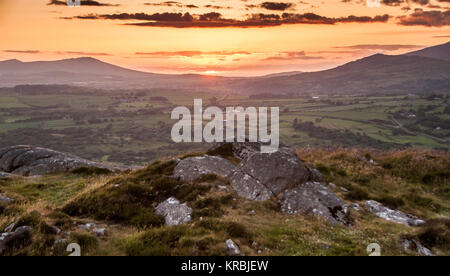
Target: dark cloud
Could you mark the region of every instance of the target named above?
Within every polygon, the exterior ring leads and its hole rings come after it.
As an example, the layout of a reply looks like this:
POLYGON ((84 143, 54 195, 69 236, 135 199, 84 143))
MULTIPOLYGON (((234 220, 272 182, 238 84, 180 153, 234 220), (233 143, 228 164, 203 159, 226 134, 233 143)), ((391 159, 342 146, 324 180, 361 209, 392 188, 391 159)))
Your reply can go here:
POLYGON ((398 6, 404 3, 406 1, 402 0, 382 0, 381 3, 385 5, 392 6, 398 6))
MULTIPOLYGON (((82 6, 121 6, 117 4, 101 3, 96 1, 88 0, 82 0, 81 3, 82 6)), ((52 0, 46 5, 68 6, 67 5, 67 1, 52 0)))
POLYGON ((420 5, 428 5, 430 1, 428 0, 410 0, 413 2, 420 5))
POLYGON ((423 46, 415 45, 400 45, 396 44, 392 45, 369 44, 363 44, 361 45, 355 45, 349 46, 335 47, 333 48, 341 49, 345 49, 366 50, 379 50, 394 51, 404 49, 413 49, 420 48, 423 46))
POLYGON ((193 4, 186 4, 186 5, 180 2, 172 1, 165 1, 167 2, 155 3, 144 3, 144 5, 151 6, 161 6, 172 7, 174 6, 180 8, 199 8, 199 7, 193 4))
MULTIPOLYGON (((282 15, 274 14, 254 14, 243 20, 223 18, 221 14, 216 12, 207 13, 199 15, 192 15, 189 13, 169 13, 157 13, 153 14, 139 13, 104 14, 100 15, 92 14, 74 17, 75 19, 118 20, 131 20, 148 21, 139 23, 126 23, 126 25, 158 27, 167 27, 184 28, 195 27, 199 28, 206 27, 214 28, 223 27, 238 27, 242 28, 249 27, 263 27, 278 26, 288 24, 326 24, 349 23, 364 23, 387 22, 391 16, 386 14, 373 17, 367 16, 355 16, 353 15, 345 17, 333 18, 322 16, 312 13, 296 14, 298 13, 283 13, 282 15)), ((66 19, 73 19, 71 18, 63 18, 66 19)))
POLYGON ((412 14, 398 17, 398 24, 407 26, 418 25, 431 27, 435 27, 450 26, 450 10, 444 12, 436 10, 428 11, 424 11, 420 9, 416 9, 412 14))
POLYGON ((265 2, 261 4, 260 7, 268 10, 283 11, 284 11, 292 7, 293 5, 292 3, 274 2, 265 2))
POLYGON ((224 9, 232 9, 231 7, 227 6, 221 6, 208 4, 208 5, 203 6, 206 8, 208 8, 217 10, 224 9))
MULTIPOLYGON (((411 1, 412 3, 424 6, 430 4, 430 0, 381 0, 380 3, 387 6, 400 6, 404 4, 407 6, 408 8, 411 1)), ((347 3, 353 2, 353 0, 342 0, 342 2, 347 3)), ((443 2, 450 2, 450 0, 438 0, 436 1, 443 2)), ((367 2, 364 0, 358 2, 363 3, 365 4, 367 2)))

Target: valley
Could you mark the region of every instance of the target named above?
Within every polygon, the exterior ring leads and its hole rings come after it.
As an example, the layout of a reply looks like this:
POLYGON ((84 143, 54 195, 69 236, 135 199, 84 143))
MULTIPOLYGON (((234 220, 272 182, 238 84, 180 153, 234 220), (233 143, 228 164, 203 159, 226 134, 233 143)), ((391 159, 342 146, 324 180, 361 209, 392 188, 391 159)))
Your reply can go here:
POLYGON ((235 94, 217 95, 206 92, 189 92, 177 90, 152 89, 144 90, 111 90, 52 85, 48 86, 22 86, 0 89, 0 147, 22 144, 46 147, 75 154, 92 160, 131 165, 144 165, 155 160, 189 151, 204 150, 208 145, 189 143, 176 144, 171 140, 170 133, 172 127, 178 120, 170 120, 170 113, 176 106, 186 106, 192 108, 194 98, 202 98, 205 107, 213 105, 222 108, 229 106, 275 106, 280 107, 280 141, 295 147, 353 147, 383 149, 419 148, 428 149, 447 149, 449 145, 450 125, 450 112, 447 95, 414 95, 394 96, 384 95, 363 97, 359 96, 323 95, 311 96, 275 95, 271 94, 245 95, 235 94))

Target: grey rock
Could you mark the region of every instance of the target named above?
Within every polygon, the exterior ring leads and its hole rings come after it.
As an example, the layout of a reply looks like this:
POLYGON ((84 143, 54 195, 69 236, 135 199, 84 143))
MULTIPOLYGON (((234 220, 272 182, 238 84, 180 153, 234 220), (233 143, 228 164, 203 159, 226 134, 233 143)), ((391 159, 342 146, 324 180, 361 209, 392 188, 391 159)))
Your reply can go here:
POLYGON ((55 235, 59 235, 62 231, 61 229, 55 226, 51 226, 51 228, 52 230, 55 235))
POLYGON ((349 217, 349 209, 343 200, 336 196, 336 195, 329 187, 324 184, 316 182, 308 182, 293 189, 287 190, 284 193, 282 203, 282 211, 287 214, 314 215, 318 215, 324 218, 328 221, 333 224, 341 223, 347 225, 351 224, 349 217))
POLYGON ((310 163, 306 163, 305 165, 309 173, 309 176, 308 181, 315 182, 325 182, 325 178, 324 177, 319 170, 318 170, 310 163))
POLYGON ((2 172, 0 172, 0 179, 3 179, 8 178, 14 175, 8 173, 2 172))
POLYGON ((125 170, 126 168, 118 166, 108 165, 90 161, 76 156, 48 149, 29 146, 14 146, 0 149, 0 171, 13 174, 31 176, 41 175, 49 173, 68 171, 80 167, 93 167, 104 168, 112 170, 125 170))
POLYGON ((165 201, 159 204, 156 208, 156 213, 165 217, 165 222, 166 226, 172 226, 177 225, 184 224, 191 221, 192 208, 188 207, 185 203, 181 204, 177 199, 171 197, 165 201))
POLYGON ((11 232, 14 228, 16 224, 17 223, 13 223, 11 224, 3 230, 5 231, 3 232, 11 232))
POLYGON ((68 239, 56 239, 54 243, 54 246, 63 245, 69 242, 68 239))
POLYGON ((86 223, 88 224, 83 224, 78 226, 79 229, 84 230, 89 230, 95 227, 95 224, 93 223, 86 223))
POLYGON ((352 208, 356 211, 360 211, 360 209, 361 209, 359 204, 357 203, 352 203, 352 208))
POLYGON ((0 234, 0 255, 2 255, 9 250, 10 250, 16 247, 20 247, 28 245, 31 241, 31 234, 32 228, 28 226, 23 226, 16 229, 15 232, 9 233, 4 233, 0 234))
POLYGON ((95 228, 93 231, 94 234, 100 237, 102 237, 106 235, 107 233, 106 228, 95 228))
POLYGON ((257 151, 253 151, 254 147, 246 148, 242 146, 239 152, 239 156, 243 156, 244 158, 235 171, 228 177, 235 191, 242 197, 252 200, 263 201, 275 196, 280 195, 283 191, 297 186, 306 182, 309 176, 309 172, 305 166, 298 158, 294 150, 285 146, 281 146, 277 152, 271 153, 261 153, 257 151))
POLYGON ((419 241, 412 239, 414 240, 405 239, 402 243, 403 250, 406 251, 413 251, 417 252, 418 255, 423 256, 434 256, 434 255, 431 250, 422 245, 419 241))
POLYGON ((219 185, 218 188, 222 190, 226 190, 225 191, 229 192, 230 190, 227 186, 219 185))
POLYGON ((381 218, 386 220, 410 226, 420 226, 426 223, 424 220, 418 219, 411 215, 402 212, 397 210, 393 210, 384 206, 378 202, 373 200, 365 201, 365 208, 372 213, 381 218))
POLYGON ((14 201, 14 200, 8 197, 0 195, 0 204, 8 204, 14 201))
POLYGON ((236 168, 231 162, 223 158, 215 156, 204 155, 199 157, 192 157, 181 160, 177 165, 174 170, 174 177, 183 181, 189 182, 201 179, 204 175, 211 174, 215 174, 219 176, 226 177, 236 168))
POLYGON ((226 242, 227 251, 228 255, 236 256, 241 254, 239 246, 232 240, 230 239, 229 238, 226 242))

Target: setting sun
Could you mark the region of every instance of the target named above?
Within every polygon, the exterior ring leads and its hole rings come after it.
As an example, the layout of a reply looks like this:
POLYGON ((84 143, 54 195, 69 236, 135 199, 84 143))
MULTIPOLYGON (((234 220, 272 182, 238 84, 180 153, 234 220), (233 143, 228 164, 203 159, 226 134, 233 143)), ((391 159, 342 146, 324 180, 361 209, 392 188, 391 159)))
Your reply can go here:
POLYGON ((204 74, 207 75, 217 75, 218 72, 213 70, 207 70, 209 71, 205 71, 204 74))

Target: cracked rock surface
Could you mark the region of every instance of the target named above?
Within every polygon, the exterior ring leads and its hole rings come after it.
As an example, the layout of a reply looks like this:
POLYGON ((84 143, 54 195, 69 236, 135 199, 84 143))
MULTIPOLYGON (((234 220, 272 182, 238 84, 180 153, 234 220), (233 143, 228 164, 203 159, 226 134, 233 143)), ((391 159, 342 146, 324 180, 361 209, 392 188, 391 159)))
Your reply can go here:
POLYGON ((186 203, 182 204, 175 198, 172 197, 159 204, 156 208, 156 213, 165 217, 165 222, 166 226, 171 226, 183 224, 191 221, 192 208, 188 207, 186 203))
POLYGON ((289 214, 296 214, 305 215, 312 214, 321 216, 331 223, 335 224, 340 223, 347 225, 351 224, 349 217, 349 208, 343 200, 336 196, 334 192, 326 185, 316 182, 308 182, 293 189, 287 190, 284 193, 282 203, 282 212, 289 214))
POLYGON ((199 157, 192 157, 181 160, 175 168, 174 171, 174 177, 179 179, 183 181, 189 182, 201 179, 204 175, 211 174, 220 175, 218 176, 226 177, 236 168, 231 162, 223 158, 215 156, 204 155, 199 157))
POLYGON ((388 221, 392 221, 398 223, 410 226, 419 226, 425 224, 425 221, 418 219, 411 215, 402 212, 397 210, 393 210, 384 206, 378 202, 373 200, 365 201, 365 206, 367 210, 379 217, 388 221))
POLYGON ((245 157, 234 172, 229 176, 232 186, 240 196, 248 199, 262 201, 266 200, 272 197, 280 195, 284 190, 295 187, 307 181, 309 174, 305 166, 298 158, 294 150, 283 145, 277 152, 271 153, 261 153, 257 151, 252 152, 253 147, 244 151, 241 147, 240 152, 245 152, 245 157))
POLYGON ((14 146, 0 149, 0 171, 13 174, 30 176, 41 175, 49 173, 68 171, 80 167, 91 167, 104 168, 112 170, 120 170, 125 168, 117 166, 107 165, 91 161, 72 155, 56 151, 50 149, 28 146, 14 146))

